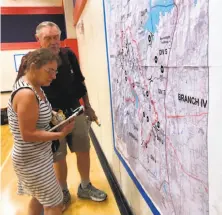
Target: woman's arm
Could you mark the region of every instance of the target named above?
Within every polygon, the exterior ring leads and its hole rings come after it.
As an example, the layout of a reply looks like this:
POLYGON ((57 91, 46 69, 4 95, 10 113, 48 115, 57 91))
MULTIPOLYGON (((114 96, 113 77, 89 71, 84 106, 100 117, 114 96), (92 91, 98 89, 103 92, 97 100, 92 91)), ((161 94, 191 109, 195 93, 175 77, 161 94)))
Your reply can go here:
POLYGON ((37 130, 36 125, 39 115, 39 105, 35 94, 32 90, 28 89, 22 89, 17 92, 14 97, 13 102, 13 107, 16 112, 18 116, 18 121, 20 130, 22 137, 25 142, 41 142, 55 140, 59 139, 65 136, 69 133, 71 129, 68 128, 63 130, 59 132, 50 132, 42 130, 37 130))

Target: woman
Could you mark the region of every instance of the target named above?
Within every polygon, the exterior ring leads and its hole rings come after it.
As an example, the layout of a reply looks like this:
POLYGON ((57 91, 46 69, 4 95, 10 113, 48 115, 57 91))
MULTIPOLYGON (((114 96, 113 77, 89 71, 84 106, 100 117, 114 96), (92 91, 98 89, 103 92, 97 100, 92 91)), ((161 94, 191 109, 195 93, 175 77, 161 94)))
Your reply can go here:
POLYGON ((18 194, 27 194, 32 196, 29 206, 28 215, 40 214, 43 206, 44 208, 45 215, 58 215, 62 214, 61 204, 63 197, 62 191, 56 179, 53 167, 53 160, 51 146, 51 141, 59 139, 64 137, 71 132, 74 126, 74 122, 70 123, 59 132, 49 132, 50 126, 49 126, 52 116, 52 111, 51 106, 40 87, 50 85, 51 81, 56 78, 56 75, 58 63, 58 58, 47 49, 38 49, 38 50, 31 52, 26 56, 24 64, 25 66, 25 71, 23 70, 19 72, 8 105, 8 111, 9 125, 14 138, 14 143, 12 155, 13 166, 18 178, 18 194))

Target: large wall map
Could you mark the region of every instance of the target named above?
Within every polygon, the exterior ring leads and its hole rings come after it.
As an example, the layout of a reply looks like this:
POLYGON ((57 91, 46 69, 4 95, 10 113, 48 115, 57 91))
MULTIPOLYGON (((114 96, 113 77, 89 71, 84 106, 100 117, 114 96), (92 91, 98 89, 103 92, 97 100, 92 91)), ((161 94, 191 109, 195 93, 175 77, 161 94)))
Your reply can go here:
POLYGON ((104 5, 108 61, 111 91, 112 110, 115 145, 115 149, 132 177, 135 181, 154 214, 175 215, 208 215, 208 157, 207 134, 208 112, 208 39, 209 35, 208 22, 208 0, 104 0, 104 5))

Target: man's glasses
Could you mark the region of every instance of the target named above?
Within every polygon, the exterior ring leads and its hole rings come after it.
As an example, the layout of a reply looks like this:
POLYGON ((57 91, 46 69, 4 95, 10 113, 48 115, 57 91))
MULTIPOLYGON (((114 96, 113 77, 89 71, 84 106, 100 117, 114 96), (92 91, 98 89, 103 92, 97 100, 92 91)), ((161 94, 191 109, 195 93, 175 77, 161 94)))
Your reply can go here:
POLYGON ((45 71, 50 75, 57 75, 58 73, 58 71, 57 70, 49 69, 44 68, 45 71))
POLYGON ((56 35, 52 36, 46 36, 45 35, 44 40, 48 42, 52 40, 60 40, 60 35, 56 35))

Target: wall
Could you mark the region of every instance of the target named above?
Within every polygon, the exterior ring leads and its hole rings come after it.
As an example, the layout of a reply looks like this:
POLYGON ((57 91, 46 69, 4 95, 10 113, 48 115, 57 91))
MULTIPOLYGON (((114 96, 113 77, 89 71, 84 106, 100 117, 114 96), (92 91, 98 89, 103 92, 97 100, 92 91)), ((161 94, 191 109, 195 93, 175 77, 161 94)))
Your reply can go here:
POLYGON ((208 137, 208 157, 209 191, 209 197, 210 215, 221 215, 222 213, 222 158, 221 154, 222 150, 221 126, 222 116, 222 83, 222 63, 221 58, 222 54, 221 43, 222 25, 216 25, 218 18, 221 17, 221 13, 222 1, 212 0, 214 1, 210 1, 209 14, 209 36, 210 34, 209 43, 209 64, 210 68, 209 85, 209 117, 208 126, 209 130, 208 137))
POLYGON ((30 50, 19 50, 5 51, 1 53, 1 62, 2 62, 0 70, 1 78, 1 91, 10 91, 17 75, 17 73, 15 69, 15 66, 14 55, 19 54, 25 54, 32 50, 33 49, 28 49, 30 50))
POLYGON ((94 108, 101 123, 101 127, 99 127, 95 124, 91 125, 99 141, 109 163, 134 213, 138 215, 147 215, 152 214, 150 210, 129 176, 122 164, 121 164, 114 151, 112 133, 112 129, 110 105, 110 101, 106 54, 103 12, 102 0, 88 0, 76 28, 81 68, 86 78, 86 82, 92 107, 94 108), (81 26, 83 22, 84 26, 81 26))
MULTIPOLYGON (((66 39, 66 30, 64 17, 63 4, 62 0, 28 0, 16 0, 18 1, 10 0, 2 0, 1 3, 2 8, 1 25, 2 34, 1 39, 1 52, 0 85, 0 91, 3 92, 12 90, 12 86, 14 82, 15 78, 17 74, 15 67, 14 54, 24 54, 39 47, 39 46, 34 37, 36 24, 46 20, 50 20, 56 22, 60 27, 62 31, 62 39, 66 39), (19 34, 15 33, 19 32, 19 34)), ((1 107, 6 107, 7 102, 10 94, 6 93, 1 95, 1 107)))
POLYGON ((63 4, 65 16, 66 29, 67 33, 67 38, 76 38, 76 32, 74 26, 73 28, 74 23, 73 18, 74 20, 73 14, 74 6, 73 1, 69 0, 63 0, 63 4))
MULTIPOLYGON (((85 75, 91 103, 97 114, 103 126, 99 127, 95 124, 91 125, 99 141, 109 163, 114 172, 123 191, 133 211, 137 215, 147 215, 152 214, 148 207, 122 165, 116 155, 113 148, 112 129, 110 106, 110 101, 106 53, 104 29, 103 7, 102 0, 88 0, 83 12, 76 26, 76 32, 78 41, 80 61, 82 70, 85 75)), ((210 33, 209 46, 209 100, 208 143, 209 192, 209 215, 222 215, 222 159, 221 155, 222 149, 220 131, 221 133, 222 110, 221 112, 222 102, 222 65, 221 61, 222 51, 221 46, 217 42, 221 40, 220 36, 222 32, 222 27, 215 24, 221 15, 220 9, 222 6, 222 1, 210 1, 209 18, 210 33)))

